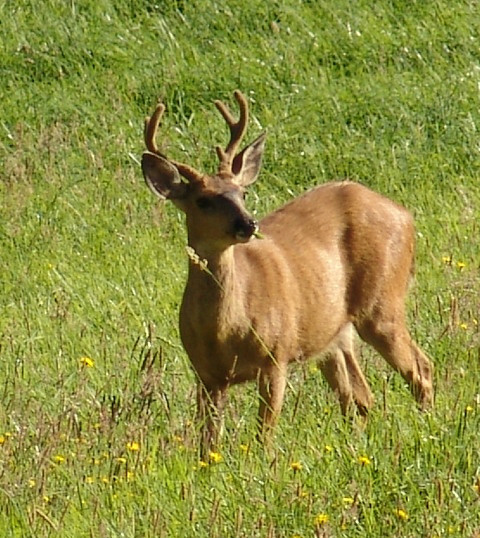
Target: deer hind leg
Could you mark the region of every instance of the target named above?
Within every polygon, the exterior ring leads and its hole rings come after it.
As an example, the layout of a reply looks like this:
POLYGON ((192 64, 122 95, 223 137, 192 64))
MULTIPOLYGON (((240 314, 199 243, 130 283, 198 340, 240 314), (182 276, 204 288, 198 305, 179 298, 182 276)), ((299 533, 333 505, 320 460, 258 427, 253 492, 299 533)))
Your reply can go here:
POLYGON ((384 310, 379 309, 381 314, 361 324, 358 328, 361 338, 374 347, 395 370, 399 372, 409 385, 412 393, 423 410, 433 404, 433 365, 429 359, 413 340, 405 324, 405 318, 403 309, 389 317, 384 310))
POLYGON ((353 328, 349 323, 341 332, 337 338, 335 346, 320 363, 320 367, 324 376, 332 389, 338 396, 343 414, 347 414, 351 408, 353 402, 355 403, 359 412, 362 416, 366 415, 373 404, 373 395, 362 371, 358 363, 354 352, 353 337, 353 328))
POLYGON ((197 421, 200 425, 201 443, 201 458, 205 460, 209 455, 209 451, 216 446, 222 427, 222 423, 223 411, 225 406, 227 386, 221 387, 207 388, 200 380, 197 386, 197 421))

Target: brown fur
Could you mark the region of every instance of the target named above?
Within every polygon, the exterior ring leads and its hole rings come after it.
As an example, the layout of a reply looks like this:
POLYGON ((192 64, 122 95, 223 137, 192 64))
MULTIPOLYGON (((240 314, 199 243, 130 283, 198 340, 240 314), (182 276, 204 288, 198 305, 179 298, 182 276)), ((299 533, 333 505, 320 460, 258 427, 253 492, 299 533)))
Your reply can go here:
MULTIPOLYGON (((198 395, 199 418, 204 424, 204 448, 208 448, 215 439, 227 389, 230 385, 258 379, 260 396, 259 418, 263 431, 273 426, 282 406, 289 362, 324 356, 320 364, 327 381, 338 395, 344 414, 355 403, 363 415, 373 403, 372 394, 354 355, 353 328, 370 344, 405 378, 422 408, 433 401, 432 364, 412 339, 405 324, 405 301, 414 254, 414 229, 412 217, 404 208, 361 185, 350 182, 333 182, 314 188, 266 217, 258 225, 264 239, 254 239, 256 225, 245 208, 242 195, 244 187, 256 179, 263 150, 263 137, 259 137, 245 152, 244 162, 229 173, 224 172, 234 156, 222 157, 221 174, 214 176, 184 173, 181 164, 169 161, 158 152, 144 153, 143 170, 148 183, 156 193, 169 198, 186 213, 189 244, 200 258, 208 263, 207 269, 194 258, 189 261, 188 279, 180 312, 180 330, 183 344, 200 380, 198 395), (181 188, 179 197, 169 193, 179 180, 178 170, 189 183, 181 188), (211 200, 211 207, 198 207, 200 198, 211 200)), ((229 124, 234 139, 233 119, 222 113, 229 124)), ((238 138, 227 146, 238 147, 238 138)), ((156 149, 150 138, 147 147, 156 149)), ((244 97, 236 93, 238 103, 244 97)))

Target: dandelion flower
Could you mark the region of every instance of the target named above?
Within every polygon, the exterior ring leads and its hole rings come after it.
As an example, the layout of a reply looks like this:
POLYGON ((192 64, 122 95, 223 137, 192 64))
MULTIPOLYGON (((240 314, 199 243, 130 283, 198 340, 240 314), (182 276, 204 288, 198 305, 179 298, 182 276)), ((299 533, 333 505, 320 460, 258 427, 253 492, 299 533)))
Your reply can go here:
POLYGON ((366 456, 363 455, 358 457, 357 460, 358 463, 363 466, 366 466, 371 464, 371 460, 366 456))
POLYGON ((81 366, 88 368, 93 368, 95 364, 93 359, 89 358, 91 357, 84 356, 79 359, 81 366))
POLYGON ((314 522, 316 526, 319 526, 324 525, 329 521, 329 517, 328 515, 324 513, 321 513, 316 516, 315 515, 314 522))
POLYGON ((123 464, 127 463, 127 458, 123 457, 118 457, 114 460, 118 463, 123 464))
POLYGON ((451 256, 443 256, 442 259, 443 263, 447 264, 451 264, 452 262, 452 260, 451 256))
POLYGON ((53 461, 56 463, 61 464, 65 462, 65 457, 62 455, 58 454, 53 457, 53 461))
POLYGON ((324 450, 329 453, 333 451, 333 447, 332 446, 327 444, 327 445, 324 446, 324 450))
POLYGON ((126 444, 127 451, 128 450, 132 452, 138 452, 140 449, 140 445, 139 443, 135 441, 131 441, 126 444))
POLYGON ((353 505, 355 501, 354 498, 350 497, 344 497, 343 496, 342 501, 345 505, 353 505))
POLYGON ((0 435, 0 445, 3 445, 5 443, 6 439, 7 438, 3 435, 0 435))
POLYGON ((456 265, 458 269, 462 270, 466 267, 466 263, 461 261, 458 261, 456 265))
POLYGON ((249 445, 247 444, 240 444, 240 449, 242 452, 247 453, 249 450, 249 445))
POLYGON ((406 521, 409 517, 406 511, 400 508, 401 509, 395 509, 394 512, 397 517, 402 520, 406 521))
POLYGON ((459 326, 461 329, 466 330, 468 329, 468 324, 463 322, 464 323, 460 323, 459 326))
POLYGON ((85 477, 85 483, 88 484, 93 484, 95 481, 94 477, 90 476, 86 476, 88 477, 85 477))
POLYGON ((198 464, 199 469, 200 468, 203 468, 208 467, 208 463, 202 460, 200 460, 198 464))
POLYGON ((28 485, 30 488, 34 488, 36 485, 36 481, 33 479, 29 479, 28 481, 28 485))
POLYGON ((473 412, 474 410, 474 409, 471 405, 467 405, 465 409, 466 412, 469 413, 473 412))
POLYGON ((290 469, 291 469, 295 472, 302 470, 303 466, 301 462, 297 461, 295 461, 290 464, 290 469))
POLYGON ((209 456, 210 461, 214 463, 218 463, 222 461, 223 459, 222 455, 220 453, 216 452, 210 451, 209 456))

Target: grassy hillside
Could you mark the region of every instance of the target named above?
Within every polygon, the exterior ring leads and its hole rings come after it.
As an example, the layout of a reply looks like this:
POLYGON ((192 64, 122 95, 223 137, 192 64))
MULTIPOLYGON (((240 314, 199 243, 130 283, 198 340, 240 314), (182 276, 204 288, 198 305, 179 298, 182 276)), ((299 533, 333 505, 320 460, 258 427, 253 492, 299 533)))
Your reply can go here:
POLYGON ((480 147, 479 143, 480 15, 473 1, 359 1, 161 0, 7 1, 0 2, 0 365, 0 535, 7 537, 302 537, 480 537, 480 300, 480 147), (314 365, 294 369, 273 453, 267 455, 253 442, 257 401, 253 385, 232 389, 223 444, 207 463, 198 462, 194 378, 177 333, 178 308, 186 273, 184 218, 170 205, 157 203, 144 185, 139 165, 143 119, 160 99, 168 106, 161 135, 170 155, 205 171, 216 169, 215 144, 226 141, 225 125, 211 102, 218 98, 230 102, 237 87, 249 97, 252 114, 248 139, 268 130, 264 169, 247 202, 250 209, 261 216, 315 184, 348 176, 406 205, 415 215, 418 235, 417 276, 409 302, 413 335, 436 363, 436 409, 420 415, 402 380, 372 351, 359 343, 359 353, 378 402, 366 426, 344 424, 335 400, 314 365))

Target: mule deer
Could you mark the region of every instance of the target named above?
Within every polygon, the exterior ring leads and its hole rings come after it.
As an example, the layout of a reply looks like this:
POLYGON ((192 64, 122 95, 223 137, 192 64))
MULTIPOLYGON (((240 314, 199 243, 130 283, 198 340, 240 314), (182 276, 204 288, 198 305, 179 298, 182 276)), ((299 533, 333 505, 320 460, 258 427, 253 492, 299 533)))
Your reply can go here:
POLYGON ((361 185, 348 181, 327 183, 309 191, 257 222, 244 206, 244 190, 257 179, 264 149, 265 133, 238 153, 248 122, 248 102, 237 90, 234 95, 240 109, 240 119, 236 121, 227 107, 220 100, 214 103, 230 128, 231 137, 226 149, 216 148, 220 164, 216 175, 206 175, 185 164, 169 159, 156 147, 155 136, 164 108, 161 103, 145 124, 146 151, 142 158, 143 174, 151 190, 162 199, 169 199, 186 214, 188 243, 194 254, 190 256, 187 282, 180 311, 181 339, 198 377, 198 416, 203 425, 202 444, 204 451, 215 442, 228 386, 257 379, 260 393, 259 423, 262 432, 268 431, 274 424, 282 407, 289 363, 322 355, 320 366, 330 386, 337 393, 344 414, 354 403, 364 415, 373 402, 372 394, 354 355, 353 326, 364 341, 372 345, 407 382, 421 407, 427 407, 433 400, 432 365, 410 336, 405 321, 405 299, 413 265, 414 229, 412 217, 404 208, 361 185))

